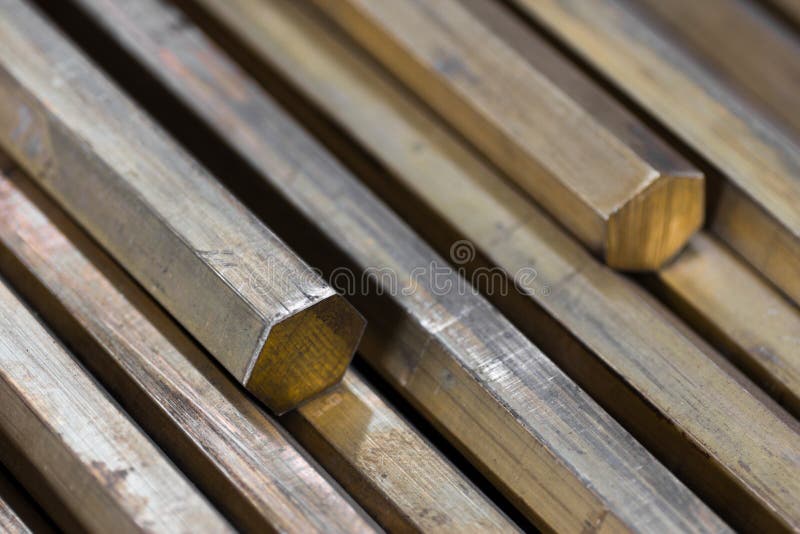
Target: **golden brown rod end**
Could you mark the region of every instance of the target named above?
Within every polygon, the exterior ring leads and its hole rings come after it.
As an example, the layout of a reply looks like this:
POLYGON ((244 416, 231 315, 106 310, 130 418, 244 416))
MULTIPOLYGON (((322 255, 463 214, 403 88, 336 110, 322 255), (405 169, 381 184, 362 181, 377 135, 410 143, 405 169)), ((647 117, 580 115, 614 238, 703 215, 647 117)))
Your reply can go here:
POLYGON ((703 223, 705 207, 704 177, 699 172, 671 175, 660 175, 638 194, 629 200, 609 217, 606 238, 605 261, 609 266, 619 270, 646 271, 657 269, 680 250, 703 223))
POLYGON ((336 294, 322 300, 286 318, 272 326, 245 386, 274 413, 281 414, 294 408, 304 401, 310 399, 340 382, 354 354, 366 325, 366 321, 350 303, 340 295, 336 294))

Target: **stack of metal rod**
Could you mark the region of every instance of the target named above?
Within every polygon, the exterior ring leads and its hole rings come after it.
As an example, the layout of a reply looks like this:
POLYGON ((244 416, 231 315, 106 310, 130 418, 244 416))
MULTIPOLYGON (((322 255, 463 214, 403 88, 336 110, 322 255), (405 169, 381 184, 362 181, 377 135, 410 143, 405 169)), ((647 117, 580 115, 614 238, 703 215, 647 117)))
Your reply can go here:
POLYGON ((0 0, 0 530, 11 532, 624 532, 800 532, 800 3, 789 0, 0 0))

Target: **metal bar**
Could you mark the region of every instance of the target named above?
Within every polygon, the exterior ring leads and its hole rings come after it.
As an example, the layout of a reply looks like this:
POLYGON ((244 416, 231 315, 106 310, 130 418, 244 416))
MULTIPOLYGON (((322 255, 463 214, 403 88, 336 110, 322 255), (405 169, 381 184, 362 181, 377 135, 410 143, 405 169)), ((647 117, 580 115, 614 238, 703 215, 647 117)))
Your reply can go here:
POLYGON ((632 0, 636 7, 653 25, 662 24, 671 41, 681 43, 708 71, 717 73, 726 84, 739 90, 752 102, 767 112, 776 123, 793 129, 796 135, 800 136, 800 93, 797 80, 800 80, 800 42, 792 32, 786 29, 755 2, 743 0, 708 0, 697 4, 689 0, 672 0, 666 3, 655 0, 632 0))
POLYGON ((471 532, 477 534, 491 532, 513 532, 519 530, 459 472, 403 419, 354 371, 348 371, 339 388, 302 406, 282 419, 297 438, 344 487, 389 532, 413 531, 450 533, 455 532, 471 532))
POLYGON ((648 24, 626 1, 612 0, 585 2, 578 0, 515 0, 520 7, 556 35, 570 48, 612 81, 617 87, 723 174, 720 190, 711 200, 712 211, 710 223, 711 229, 796 302, 800 304, 800 197, 800 150, 796 139, 778 128, 730 87, 719 79, 681 45, 671 41, 654 25, 648 24))
MULTIPOLYGON (((85 362, 109 384, 141 424, 240 528, 285 531, 367 531, 368 527, 289 443, 274 422, 253 406, 132 280, 18 172, 8 169, 0 181, 0 268, 17 282, 25 295, 71 344, 80 347, 85 362)), ((350 373, 341 387, 303 406, 286 420, 321 463, 386 527, 435 528, 474 527, 499 531, 513 528, 492 505, 393 412, 358 376, 350 373)))
POLYGON ((1 0, 0 5, 0 94, 5 102, 0 108, 0 142, 13 158, 121 263, 230 373, 276 413, 284 412, 341 380, 365 325, 354 309, 160 130, 34 10, 19 0, 1 0))
MULTIPOLYGON (((337 286, 359 295, 356 302, 371 320, 362 349, 363 355, 510 497, 523 512, 546 528, 574 530, 600 526, 623 529, 724 530, 725 526, 480 296, 453 270, 363 186, 292 121, 266 94, 177 12, 155 2, 130 3, 107 0, 78 2, 109 36, 106 46, 120 46, 129 56, 117 60, 141 66, 162 84, 153 101, 162 102, 171 95, 191 112, 174 117, 181 125, 193 115, 213 131, 207 135, 194 126, 182 139, 205 140, 205 150, 227 146, 256 169, 250 198, 279 194, 297 210, 293 239, 337 280, 337 286), (439 281, 452 290, 444 293, 430 277, 432 268, 441 268, 439 281)), ((278 4, 261 2, 239 20, 268 22, 280 25, 256 26, 258 36, 279 36, 292 29, 278 4)), ((312 27, 292 30, 296 41, 321 52, 319 32, 312 27)), ((315 71, 325 66, 308 53, 298 67, 315 71)), ((344 114, 354 112, 347 96, 336 103, 344 114)), ((391 129, 384 136, 405 143, 404 131, 391 129)), ((219 3, 227 14, 239 13, 240 4, 219 3)), ((364 95, 360 90, 351 96, 358 102, 364 95)), ((276 216, 263 209, 264 217, 276 216)))
POLYGON ((720 349, 733 362, 796 417, 800 419, 800 361, 797 357, 800 346, 800 310, 787 300, 725 245, 708 233, 703 232, 693 237, 685 251, 671 263, 653 275, 654 288, 677 312, 720 349))
MULTIPOLYGON (((457 240, 468 239, 472 248, 452 262, 473 279, 491 274, 523 289, 500 292, 496 281, 491 289, 481 286, 486 295, 556 362, 717 509, 739 525, 774 527, 794 524, 799 516, 800 481, 786 474, 797 471, 800 461, 796 453, 797 433, 747 391, 669 320, 669 312, 629 281, 598 263, 519 192, 476 156, 390 78, 343 41, 285 14, 291 12, 285 3, 231 1, 202 3, 229 31, 223 39, 230 41, 238 33, 241 45, 231 45, 256 73, 264 73, 264 83, 275 85, 269 66, 291 81, 310 101, 297 106, 299 114, 306 111, 312 128, 320 109, 341 129, 325 134, 328 143, 400 214, 443 253, 449 253, 457 240), (344 139, 348 134, 358 141, 373 163, 344 139)), ((417 365, 375 358, 376 363, 406 391, 415 384, 406 377, 417 365)), ((433 404, 432 386, 419 381, 420 409, 424 411, 433 404)), ((514 379, 505 390, 515 390, 526 381, 514 379)), ((371 343, 368 336, 363 351, 367 355, 371 343)), ((426 361, 436 351, 426 348, 426 361)), ((453 343, 467 339, 456 335, 453 343)))
POLYGON ((306 459, 270 417, 262 413, 134 281, 16 168, 3 161, 4 174, 0 175, 0 268, 38 312, 77 353, 85 365, 97 375, 136 420, 240 530, 292 532, 372 532, 369 522, 306 459))
POLYGON ((566 91, 550 81, 534 64, 525 60, 456 0, 377 2, 366 0, 317 0, 317 4, 343 28, 483 152, 513 180, 611 266, 628 270, 652 270, 679 251, 703 220, 704 184, 702 174, 677 158, 669 162, 640 151, 594 118, 591 111, 569 97, 566 91))

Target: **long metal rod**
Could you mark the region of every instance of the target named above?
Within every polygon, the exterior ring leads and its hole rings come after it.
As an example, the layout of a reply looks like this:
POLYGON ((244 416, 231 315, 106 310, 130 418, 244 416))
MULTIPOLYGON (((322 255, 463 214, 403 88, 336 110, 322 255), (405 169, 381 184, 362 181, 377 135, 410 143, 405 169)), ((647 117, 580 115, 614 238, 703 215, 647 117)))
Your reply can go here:
POLYGON ((617 87, 723 174, 720 190, 712 199, 713 212, 710 222, 711 229, 796 302, 800 304, 800 197, 800 148, 796 136, 789 135, 743 98, 729 76, 722 80, 684 46, 670 40, 657 24, 649 23, 640 11, 623 0, 600 0, 596 2, 577 0, 514 0, 520 8, 558 37, 562 42, 614 83, 617 87))
MULTIPOLYGON (((469 456, 527 515, 549 529, 575 530, 602 525, 613 528, 719 531, 726 527, 497 311, 468 287, 468 283, 282 111, 263 91, 177 11, 151 1, 87 0, 79 3, 111 37, 110 42, 131 54, 118 65, 140 65, 170 90, 157 93, 159 102, 171 95, 194 113, 181 116, 184 121, 195 115, 219 135, 221 142, 193 127, 188 136, 204 135, 207 147, 226 144, 260 172, 251 185, 253 190, 285 198, 298 213, 292 227, 281 228, 321 266, 338 275, 338 287, 361 296, 355 301, 371 320, 362 349, 363 355, 469 456), (442 269, 436 282, 430 269, 442 269)), ((249 20, 284 21, 285 17, 273 2, 251 4, 257 10, 245 17, 249 20)), ((296 30, 297 39, 316 49, 317 33, 296 30)), ((271 27, 260 35, 279 35, 287 27, 271 27)), ((306 56, 310 68, 320 67, 313 56, 306 56)), ((342 100, 342 112, 351 108, 342 100)), ((226 1, 223 10, 235 7, 226 1)))
POLYGON ((280 532, 372 532, 369 522, 315 469, 268 415, 259 410, 157 304, 26 177, 7 163, 0 179, 0 269, 63 339, 77 350, 82 361, 101 379, 135 419, 241 530, 280 532))
MULTIPOLYGON (((645 152, 594 117, 596 110, 571 97, 569 88, 553 83, 538 65, 525 59, 457 0, 376 2, 368 0, 315 0, 318 4, 366 49, 485 154, 514 181, 612 267, 630 270, 655 269, 679 250, 702 223, 704 206, 704 181, 701 173, 679 158, 664 159, 645 152)), ((644 127, 637 133, 648 136, 644 127)))
MULTIPOLYGON (((10 277, 43 316, 73 346, 80 347, 83 361, 108 384, 140 423, 240 529, 289 532, 331 531, 354 532, 370 530, 369 526, 296 449, 273 420, 257 409, 148 296, 25 177, 10 168, 0 180, 0 269, 10 277)), ((387 529, 513 531, 514 528, 495 507, 406 423, 357 374, 347 373, 342 386, 302 406, 285 421, 322 465, 387 529)))
POLYGON ((800 357, 800 310, 790 302, 722 242, 706 231, 693 237, 686 249, 672 262, 653 275, 654 289, 687 321, 776 400, 800 420, 800 357))
POLYGON ((389 532, 409 531, 450 533, 459 532, 480 534, 490 532, 505 533, 519 530, 459 472, 356 373, 350 370, 339 388, 308 403, 284 417, 283 421, 296 437, 343 486, 389 532))
POLYGON ((0 142, 17 162, 75 218, 240 382, 278 414, 332 386, 342 377, 365 326, 361 316, 300 259, 143 114, 40 15, 21 0, 1 0, 0 9, 0 95, 0 142))
MULTIPOLYGON (((728 375, 701 347, 674 326, 675 318, 637 286, 598 263, 519 192, 459 141, 375 64, 307 17, 292 16, 288 2, 209 1, 203 3, 216 18, 220 38, 272 87, 277 70, 311 101, 295 107, 343 158, 407 221, 446 255, 457 241, 467 239, 465 254, 452 257, 453 263, 476 282, 486 295, 552 358, 697 491, 739 526, 785 527, 800 522, 800 482, 790 474, 800 466, 796 450, 798 434, 728 375), (317 126, 321 109, 341 130, 317 126), (342 132, 355 138, 372 161, 346 140, 342 132), (507 293, 498 279, 508 281, 507 293)), ((404 365, 375 357, 376 365, 394 378, 402 390, 413 390, 425 400, 418 404, 423 412, 445 399, 415 373, 412 381, 405 376, 418 367, 415 359, 404 365)), ((478 372, 480 377, 517 377, 512 370, 478 372)), ((529 381, 515 378, 506 388, 505 398, 529 381)), ((424 361, 431 361, 435 352, 427 346, 424 361)), ((362 352, 369 354, 369 335, 362 352)))

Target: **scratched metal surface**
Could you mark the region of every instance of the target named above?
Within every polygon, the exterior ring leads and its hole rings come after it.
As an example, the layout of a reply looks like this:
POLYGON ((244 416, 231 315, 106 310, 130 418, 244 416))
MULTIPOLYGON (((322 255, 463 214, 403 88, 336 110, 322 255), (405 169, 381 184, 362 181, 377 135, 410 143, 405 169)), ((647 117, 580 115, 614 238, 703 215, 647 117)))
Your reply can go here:
POLYGON ((11 534, 24 534, 33 532, 6 502, 0 500, 0 528, 4 532, 11 534))
MULTIPOLYGON (((371 322, 362 350, 367 359, 470 456, 527 514, 550 528, 628 528, 634 530, 725 530, 726 526, 490 305, 472 292, 442 295, 422 277, 412 293, 358 300, 371 322)), ((280 110, 267 95, 190 24, 174 24, 176 13, 156 2, 129 3, 111 0, 84 0, 80 2, 133 55, 235 147, 298 210, 318 223, 318 228, 358 271, 384 267, 397 272, 399 288, 410 282, 414 270, 436 263, 444 269, 442 281, 455 287, 464 283, 427 245, 280 110)), ((266 12, 250 16, 278 21, 273 4, 263 3, 266 12)))
MULTIPOLYGON (((202 3, 225 24, 240 32, 240 44, 228 45, 251 62, 259 55, 359 142, 386 169, 378 169, 346 146, 336 153, 364 171, 362 175, 408 221, 445 253, 456 239, 470 239, 475 248, 475 262, 462 265, 472 275, 478 268, 497 267, 510 278, 528 268, 535 273, 524 285, 525 293, 492 294, 493 301, 553 358, 679 474, 743 528, 785 528, 800 518, 798 479, 790 475, 800 467, 797 433, 750 395, 695 344, 671 325, 668 312, 627 280, 604 268, 497 174, 462 145, 392 80, 339 40, 318 38, 307 22, 298 29, 269 2, 228 2, 225 9, 212 9, 223 5, 210 0, 202 3)), ((330 146, 342 145, 334 134, 330 146)))
POLYGON ((282 420, 298 439, 344 487, 360 503, 390 532, 418 531, 428 533, 462 533, 517 532, 518 528, 511 522, 462 474, 438 451, 433 447, 352 369, 345 376, 340 387, 305 404, 282 420))
MULTIPOLYGON (((0 268, 70 345, 80 347, 84 362, 109 385, 137 420, 240 529, 288 532, 370 532, 370 525, 307 462, 268 417, 251 403, 138 287, 49 200, 0 155, 0 167, 7 168, 0 181, 0 268)), ((340 388, 307 404, 286 420, 328 471, 345 485, 345 489, 387 528, 415 527, 425 531, 442 530, 510 531, 515 528, 457 471, 386 404, 358 375, 349 373, 340 388), (333 444, 333 451, 324 447, 327 442, 333 444)))
MULTIPOLYGON (((191 532, 200 529, 210 532, 230 532, 232 528, 152 443, 74 359, 44 328, 2 282, 0 286, 0 427, 13 446, 22 451, 51 490, 73 513, 83 528, 103 532, 137 532, 143 530, 159 532, 191 532)), ((40 498, 40 485, 35 483, 25 486, 48 511, 53 502, 40 498)), ((13 471, 17 464, 7 464, 13 471)))
POLYGON ((771 284, 756 273, 730 249, 705 231, 694 237, 678 258, 655 275, 655 284, 662 296, 682 317, 740 368, 800 421, 800 337, 800 310, 780 294, 771 284))
POLYGON ((698 170, 664 140, 657 135, 636 115, 603 89, 590 77, 538 34, 532 31, 529 25, 500 3, 493 0, 457 0, 460 5, 467 9, 500 39, 515 50, 520 56, 567 95, 617 138, 639 155, 642 160, 647 161, 662 174, 681 175, 699 174, 698 170))
POLYGON ((25 534, 33 532, 17 514, 10 504, 1 498, 0 499, 0 531, 11 534, 25 534))
POLYGON ((272 419, 256 407, 175 324, 170 317, 38 189, 0 155, 0 201, 0 268, 68 344, 79 349, 83 361, 111 390, 139 423, 240 529, 288 532, 372 532, 370 524, 305 458, 285 436, 272 419))
MULTIPOLYGON (((35 532, 33 528, 34 524, 31 520, 31 513, 38 515, 33 509, 30 499, 24 494, 6 471, 0 466, 0 531, 10 534, 27 534, 35 532), (22 508, 27 509, 27 515, 22 508)), ((52 532, 39 516, 35 524, 38 532, 52 532)))
MULTIPOLYGON (((281 321, 329 300, 340 328, 308 333, 308 353, 317 356, 319 361, 295 362, 298 376, 286 376, 286 382, 309 383, 307 396, 327 387, 342 374, 361 333, 361 318, 287 247, 161 131, 40 16, 20 0, 0 1, 0 93, 5 100, 0 110, 0 141, 14 158, 102 244, 240 381, 247 383, 271 329, 281 321), (313 350, 328 341, 334 346, 330 351, 313 350), (315 373, 323 384, 314 384, 315 373)), ((297 338, 307 334, 299 328, 297 338)), ((283 355, 266 354, 267 359, 283 355)))

